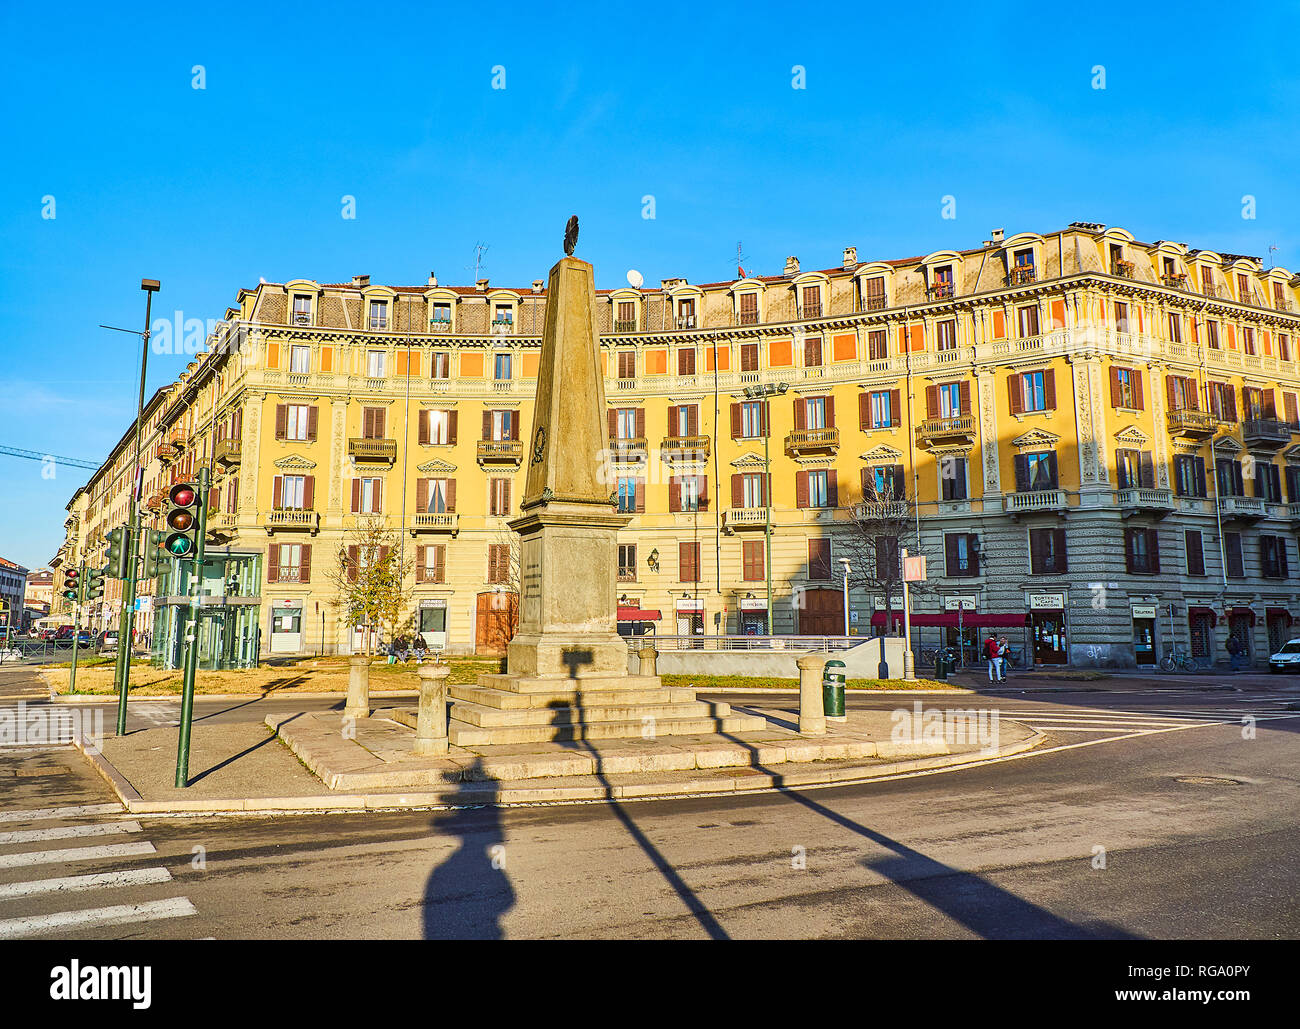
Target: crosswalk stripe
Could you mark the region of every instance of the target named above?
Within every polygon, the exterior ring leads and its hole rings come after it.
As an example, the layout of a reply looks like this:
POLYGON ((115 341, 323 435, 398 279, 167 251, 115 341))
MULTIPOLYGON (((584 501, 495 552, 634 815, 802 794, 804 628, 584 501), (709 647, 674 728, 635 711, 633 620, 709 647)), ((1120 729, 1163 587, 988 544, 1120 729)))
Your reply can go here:
POLYGON ((0 920, 0 939, 10 939, 67 929, 120 924, 197 915, 197 909, 186 897, 140 903, 54 913, 42 915, 0 920))
POLYGON ((0 900, 31 896, 44 893, 59 892, 72 892, 153 884, 172 881, 172 876, 167 869, 161 866, 104 873, 96 873, 5 884, 0 884, 0 900))
MULTIPOLYGON (((1087 732, 1102 733, 1124 731, 1133 727, 1099 726, 1094 725, 1082 726, 1076 725, 1072 726, 1058 725, 1037 724, 1031 726, 1039 731, 1050 732, 1087 732)), ((1146 731, 1154 732, 1163 731, 1158 728, 1152 728, 1146 731)))
POLYGON ((0 845, 8 845, 62 839, 140 832, 142 828, 137 822, 127 821, 64 826, 58 826, 42 829, 5 832, 0 832, 0 845))
POLYGON ((149 842, 133 843, 5 855, 0 855, 0 869, 14 868, 40 864, 66 863, 100 859, 134 856, 156 853, 155 847, 149 842))
POLYGON ((123 806, 118 803, 107 804, 71 806, 58 808, 49 808, 8 811, 0 811, 0 822, 27 821, 37 821, 115 813, 119 814, 123 812, 123 806))

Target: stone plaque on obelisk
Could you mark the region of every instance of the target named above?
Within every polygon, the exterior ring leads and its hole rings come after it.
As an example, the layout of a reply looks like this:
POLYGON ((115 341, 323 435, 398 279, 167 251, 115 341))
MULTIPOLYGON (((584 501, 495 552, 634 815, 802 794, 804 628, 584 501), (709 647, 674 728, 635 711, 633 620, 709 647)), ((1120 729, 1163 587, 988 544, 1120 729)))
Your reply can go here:
POLYGON ((629 523, 631 517, 614 512, 610 484, 603 473, 608 445, 603 363, 599 347, 593 266, 572 256, 578 223, 572 218, 566 234, 566 256, 550 270, 533 427, 525 445, 527 472, 520 516, 508 523, 520 536, 520 623, 507 651, 507 671, 511 675, 573 677, 627 674, 627 646, 616 630, 617 531, 629 523))

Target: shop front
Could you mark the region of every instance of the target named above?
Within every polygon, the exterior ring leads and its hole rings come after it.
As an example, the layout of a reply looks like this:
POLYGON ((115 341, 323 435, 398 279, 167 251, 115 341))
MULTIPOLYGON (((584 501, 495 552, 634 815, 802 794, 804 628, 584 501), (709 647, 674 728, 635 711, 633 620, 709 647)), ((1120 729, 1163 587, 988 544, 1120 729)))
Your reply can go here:
POLYGON ((269 652, 271 656, 299 654, 303 643, 303 605, 301 599, 291 598, 277 598, 270 604, 270 625, 269 652))
POLYGON ((1213 608, 1206 606, 1188 606, 1188 618, 1191 655, 1198 665, 1209 666, 1213 664, 1215 654, 1214 637, 1214 629, 1217 623, 1217 615, 1213 608))
POLYGON ((1157 664, 1156 641, 1157 609, 1155 604, 1131 604, 1131 617, 1135 663, 1139 667, 1153 667, 1157 664))
MULTIPOLYGON (((675 602, 675 612, 677 636, 704 637, 704 600, 684 598, 675 602)), ((698 645, 702 645, 702 639, 698 645)))
POLYGON ((1065 595, 1060 593, 1047 594, 1030 594, 1029 601, 1030 646, 1034 665, 1063 665, 1068 663, 1067 628, 1065 610, 1065 595))
POLYGON ((256 667, 262 653, 259 621, 262 599, 259 595, 262 553, 209 548, 200 576, 194 576, 191 562, 171 561, 156 579, 156 595, 152 598, 153 616, 150 647, 153 664, 170 669, 183 667, 192 595, 197 593, 200 599, 196 631, 199 670, 218 670, 256 667))
POLYGON ((422 598, 418 605, 418 630, 429 648, 435 650, 445 650, 447 646, 447 623, 448 603, 446 598, 422 598))
POLYGON ((661 611, 653 609, 645 609, 632 602, 623 602, 617 608, 617 617, 616 624, 618 633, 622 636, 630 639, 638 637, 655 635, 657 627, 656 623, 661 620, 661 611))
POLYGON ((742 598, 738 601, 739 607, 739 631, 741 635, 750 636, 766 636, 769 632, 767 614, 767 602, 765 598, 742 598))

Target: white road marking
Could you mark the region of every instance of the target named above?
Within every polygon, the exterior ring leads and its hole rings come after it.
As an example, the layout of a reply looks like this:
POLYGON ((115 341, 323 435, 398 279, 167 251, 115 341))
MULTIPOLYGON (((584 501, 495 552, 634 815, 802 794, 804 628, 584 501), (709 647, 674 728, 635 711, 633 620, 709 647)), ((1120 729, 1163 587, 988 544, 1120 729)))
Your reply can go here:
POLYGON ((53 913, 45 915, 0 920, 0 939, 10 939, 68 929, 121 924, 197 915, 198 911, 188 899, 183 897, 142 903, 53 913))
POLYGON ((41 864, 69 863, 107 858, 127 857, 156 853, 155 847, 149 842, 133 843, 5 855, 0 855, 0 869, 20 867, 41 864))
POLYGON ((12 811, 0 811, 0 822, 29 821, 37 821, 105 814, 120 814, 125 810, 119 802, 110 804, 86 805, 12 811))
POLYGON ((0 884, 0 900, 54 892, 73 892, 152 884, 173 881, 170 872, 162 866, 103 873, 96 873, 5 884, 0 884))
POLYGON ((9 845, 52 840, 140 832, 142 827, 136 822, 127 821, 125 822, 95 823, 81 825, 59 826, 43 829, 8 832, 0 832, 0 845, 9 845))

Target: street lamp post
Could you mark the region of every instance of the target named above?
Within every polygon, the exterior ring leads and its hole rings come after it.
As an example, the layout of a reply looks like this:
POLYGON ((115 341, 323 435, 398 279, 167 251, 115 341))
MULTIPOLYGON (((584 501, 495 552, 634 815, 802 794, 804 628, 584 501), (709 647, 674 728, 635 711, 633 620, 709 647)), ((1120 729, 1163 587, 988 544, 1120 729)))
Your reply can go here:
POLYGON ((848 558, 840 558, 839 560, 843 567, 843 597, 844 619, 844 636, 847 638, 850 634, 849 630, 850 624, 849 601, 849 582, 851 571, 851 566, 848 558))
POLYGON ((748 400, 762 399, 765 405, 759 410, 764 443, 764 476, 762 482, 765 516, 765 563, 767 635, 774 635, 772 596, 772 558, 771 549, 772 511, 770 457, 770 397, 786 393, 790 386, 784 382, 765 384, 745 388, 743 394, 748 400))

